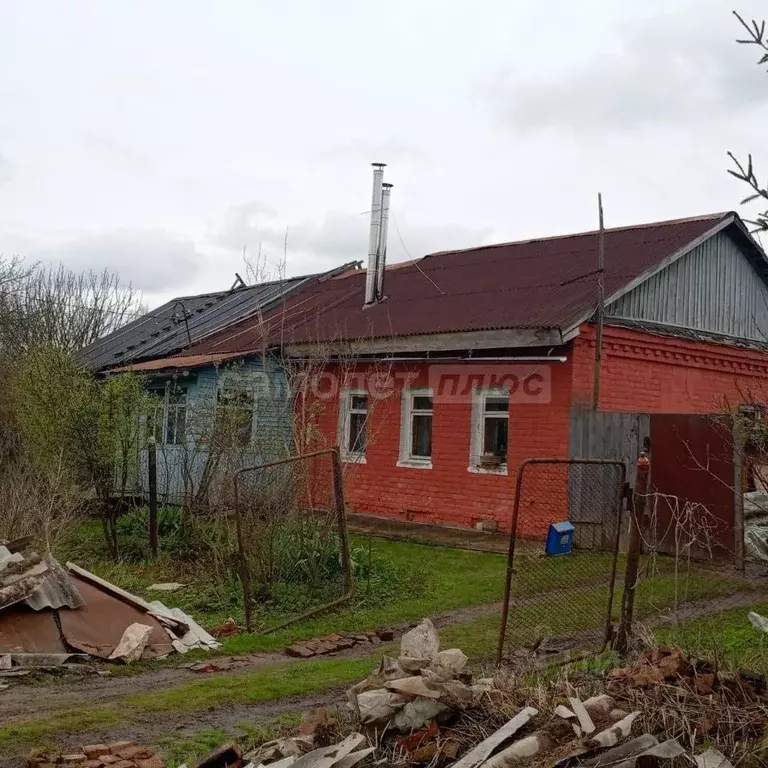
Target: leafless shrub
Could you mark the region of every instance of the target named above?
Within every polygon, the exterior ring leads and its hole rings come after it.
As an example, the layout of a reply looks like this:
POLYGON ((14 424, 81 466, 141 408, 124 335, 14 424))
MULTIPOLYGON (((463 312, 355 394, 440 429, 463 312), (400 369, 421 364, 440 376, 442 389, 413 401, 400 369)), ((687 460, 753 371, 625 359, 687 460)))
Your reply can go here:
POLYGON ((70 532, 73 526, 84 514, 85 497, 83 493, 68 475, 63 461, 52 467, 39 468, 22 459, 0 464, 0 539, 10 540, 30 535, 50 552, 60 540, 70 532))
POLYGON ((138 316, 144 312, 139 292, 128 285, 122 284, 117 274, 107 270, 97 273, 91 271, 79 273, 71 271, 62 265, 45 267, 37 265, 23 272, 20 262, 13 279, 7 286, 3 285, 3 265, 0 261, 0 343, 6 353, 17 357, 39 346, 51 346, 70 352, 76 351, 138 316))

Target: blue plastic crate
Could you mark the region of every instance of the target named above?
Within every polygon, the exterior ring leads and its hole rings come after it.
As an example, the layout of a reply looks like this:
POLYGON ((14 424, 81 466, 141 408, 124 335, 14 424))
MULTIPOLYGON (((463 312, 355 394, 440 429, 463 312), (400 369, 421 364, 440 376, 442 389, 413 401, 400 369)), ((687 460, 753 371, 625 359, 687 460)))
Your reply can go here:
POLYGON ((573 524, 569 520, 556 523, 550 524, 546 540, 545 551, 547 555, 560 555, 569 554, 573 551, 574 528, 573 524))

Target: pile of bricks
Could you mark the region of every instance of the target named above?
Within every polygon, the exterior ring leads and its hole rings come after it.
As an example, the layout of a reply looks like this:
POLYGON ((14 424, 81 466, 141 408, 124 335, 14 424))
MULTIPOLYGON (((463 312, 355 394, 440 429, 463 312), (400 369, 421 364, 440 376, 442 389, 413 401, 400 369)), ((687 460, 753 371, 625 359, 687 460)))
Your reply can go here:
POLYGON ((130 741, 122 741, 109 744, 84 745, 79 752, 58 755, 46 754, 39 754, 28 758, 27 763, 28 768, 165 768, 165 763, 161 756, 154 754, 150 749, 137 745, 130 741))
POLYGON ((384 641, 391 641, 394 637, 394 631, 387 629, 378 629, 374 632, 361 633, 347 632, 336 633, 323 637, 305 641, 298 641, 286 649, 286 653, 290 656, 301 658, 307 658, 334 653, 351 648, 357 645, 377 645, 384 641))

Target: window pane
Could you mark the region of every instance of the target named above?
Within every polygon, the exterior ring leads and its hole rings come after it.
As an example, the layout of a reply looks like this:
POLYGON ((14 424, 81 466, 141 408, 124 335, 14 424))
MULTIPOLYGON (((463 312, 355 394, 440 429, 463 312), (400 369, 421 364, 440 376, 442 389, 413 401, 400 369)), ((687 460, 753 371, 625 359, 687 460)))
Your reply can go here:
POLYGON ((166 434, 166 443, 171 444, 183 444, 185 440, 186 416, 186 399, 187 393, 185 389, 174 386, 168 390, 167 401, 166 434))
POLYGON ((487 396, 485 399, 485 412, 507 412, 509 409, 509 396, 487 396))
POLYGON ((431 457, 432 416, 428 415, 414 415, 412 419, 412 436, 411 455, 418 457, 431 457))
POLYGON ((506 459, 507 452, 508 418, 503 418, 485 417, 484 422, 483 449, 484 454, 490 454, 506 459))
POLYGON ((351 409, 356 410, 367 410, 367 395, 351 395, 351 409))
POLYGON ((356 453, 361 454, 365 452, 366 436, 366 414, 351 413, 349 419, 349 427, 347 448, 349 453, 356 453))
POLYGON ((432 410, 432 397, 428 396, 413 396, 413 410, 432 410))
POLYGON ((184 405, 169 405, 168 409, 166 435, 166 442, 169 444, 182 444, 185 438, 186 408, 184 405))

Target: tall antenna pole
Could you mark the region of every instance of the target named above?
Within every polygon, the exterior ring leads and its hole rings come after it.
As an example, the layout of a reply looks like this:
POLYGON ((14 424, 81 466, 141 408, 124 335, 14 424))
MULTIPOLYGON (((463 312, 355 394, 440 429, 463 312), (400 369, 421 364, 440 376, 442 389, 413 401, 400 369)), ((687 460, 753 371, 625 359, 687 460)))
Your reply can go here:
POLYGON ((603 208, 601 193, 598 193, 598 207, 599 219, 597 268, 598 284, 598 302, 596 316, 596 339, 594 364, 592 409, 597 411, 599 406, 600 390, 602 349, 604 318, 604 304, 605 298, 604 273, 605 236, 603 208))

